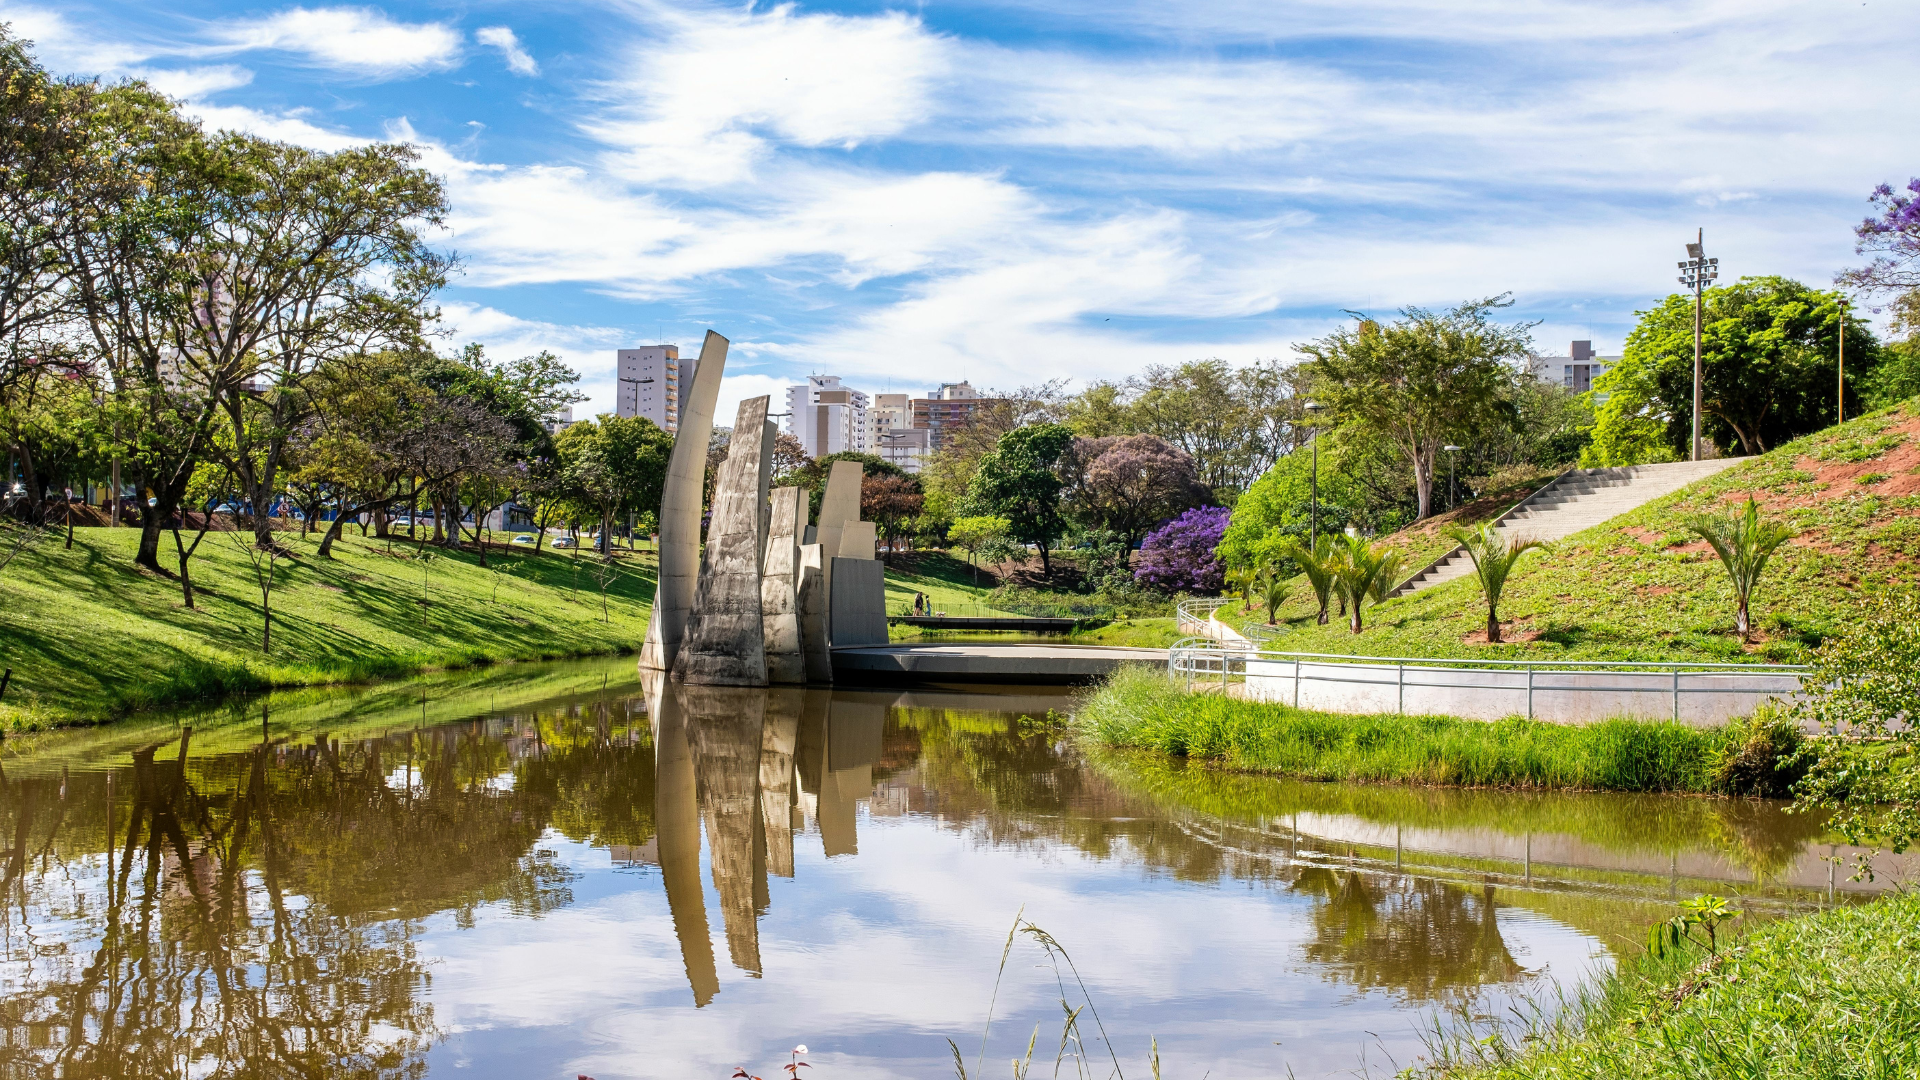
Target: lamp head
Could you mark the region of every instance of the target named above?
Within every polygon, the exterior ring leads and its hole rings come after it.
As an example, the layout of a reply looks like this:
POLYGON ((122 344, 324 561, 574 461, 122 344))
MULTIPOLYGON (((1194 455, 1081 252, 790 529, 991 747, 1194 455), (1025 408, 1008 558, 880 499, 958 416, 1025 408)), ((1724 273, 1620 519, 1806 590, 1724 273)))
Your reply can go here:
POLYGON ((1699 259, 1703 258, 1703 244, 1697 243, 1686 243, 1686 249, 1690 259, 1699 259))

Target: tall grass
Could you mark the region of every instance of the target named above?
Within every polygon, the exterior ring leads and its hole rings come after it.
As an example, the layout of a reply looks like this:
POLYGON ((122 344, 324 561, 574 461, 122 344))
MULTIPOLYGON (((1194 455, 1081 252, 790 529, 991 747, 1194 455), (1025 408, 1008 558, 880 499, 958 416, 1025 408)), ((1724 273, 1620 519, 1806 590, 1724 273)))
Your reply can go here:
POLYGON ((1382 781, 1445 785, 1655 792, 1711 792, 1724 789, 1724 762, 1753 742, 1744 726, 1699 729, 1667 721, 1617 719, 1580 727, 1513 718, 1490 723, 1439 716, 1330 714, 1186 690, 1150 668, 1123 668, 1080 704, 1075 721, 1084 735, 1105 745, 1215 761, 1231 768, 1324 780, 1382 781))
POLYGON ((1920 1076, 1920 965, 1914 961, 1914 941, 1920 929, 1920 893, 1908 892, 1863 905, 1768 923, 1711 958, 1698 949, 1675 950, 1659 960, 1645 953, 1626 957, 1614 971, 1554 1009, 1543 1007, 1522 1014, 1518 1026, 1466 1015, 1438 1024, 1429 1042, 1429 1061, 1413 1075, 1451 1080, 1753 1080, 1790 1077, 1905 1078, 1920 1076))

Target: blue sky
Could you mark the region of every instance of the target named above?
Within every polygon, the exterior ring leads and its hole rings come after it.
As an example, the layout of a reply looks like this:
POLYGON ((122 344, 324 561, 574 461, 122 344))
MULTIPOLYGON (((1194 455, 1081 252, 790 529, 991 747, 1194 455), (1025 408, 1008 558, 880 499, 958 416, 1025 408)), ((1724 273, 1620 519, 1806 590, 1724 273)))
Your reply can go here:
POLYGON ((207 122, 328 149, 379 139, 412 141, 447 182, 455 210, 443 240, 465 267, 444 301, 454 343, 478 339, 500 356, 552 348, 583 372, 589 411, 611 407, 613 349, 662 340, 694 345, 709 326, 735 341, 724 402, 822 371, 872 391, 919 391, 962 376, 984 387, 1125 376, 1152 362, 1281 358, 1355 309, 1379 313, 1511 291, 1544 352, 1581 337, 1615 351, 1639 308, 1674 288, 1674 262, 1697 226, 1728 274, 1784 273, 1822 284, 1853 260, 1851 231, 1874 184, 1920 174, 1920 24, 1909 5, 1855 0, 1546 3, 1530 0, 968 2, 715 5, 681 2, 322 5, 0 0, 0 15, 58 72, 150 79, 207 122))

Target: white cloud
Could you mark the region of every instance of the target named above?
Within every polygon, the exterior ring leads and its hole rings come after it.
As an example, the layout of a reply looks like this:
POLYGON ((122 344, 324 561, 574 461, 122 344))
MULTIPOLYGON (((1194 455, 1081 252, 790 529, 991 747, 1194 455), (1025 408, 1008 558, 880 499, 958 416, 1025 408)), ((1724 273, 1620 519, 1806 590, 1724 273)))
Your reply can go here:
POLYGON ((80 28, 59 12, 29 5, 0 2, 0 22, 6 22, 14 35, 32 42, 37 59, 51 70, 88 76, 118 71, 148 58, 153 51, 80 28))
POLYGON ((310 121, 304 109, 283 113, 271 113, 236 105, 216 105, 191 100, 180 109, 184 114, 199 120, 209 128, 236 131, 329 153, 369 144, 372 138, 325 128, 310 121))
POLYGON ((245 86, 253 81, 254 73, 247 68, 235 65, 214 65, 184 68, 137 69, 132 74, 146 81, 156 89, 171 97, 193 101, 212 94, 245 86))
POLYGON ((482 44, 499 50, 513 73, 525 76, 537 76, 539 72, 538 64, 522 46, 512 29, 503 25, 478 29, 475 34, 476 39, 482 44))
POLYGON ((398 23, 376 8, 294 8, 258 19, 215 24, 211 35, 223 44, 221 51, 281 50, 304 54, 310 61, 321 66, 379 77, 403 76, 453 66, 459 59, 462 41, 460 33, 444 23, 398 23))

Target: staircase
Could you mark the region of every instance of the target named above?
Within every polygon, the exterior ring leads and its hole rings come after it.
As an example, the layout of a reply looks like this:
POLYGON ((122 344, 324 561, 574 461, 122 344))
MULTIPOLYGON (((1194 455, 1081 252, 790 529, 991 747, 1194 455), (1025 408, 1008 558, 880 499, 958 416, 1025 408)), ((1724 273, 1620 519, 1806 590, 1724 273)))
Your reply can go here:
MULTIPOLYGON (((1510 539, 1517 534, 1552 543, 1630 511, 1739 462, 1739 458, 1709 460, 1622 467, 1569 470, 1499 518, 1495 529, 1510 539)), ((1472 573, 1473 563, 1463 548, 1456 548, 1391 590, 1389 597, 1405 596, 1472 573)))

